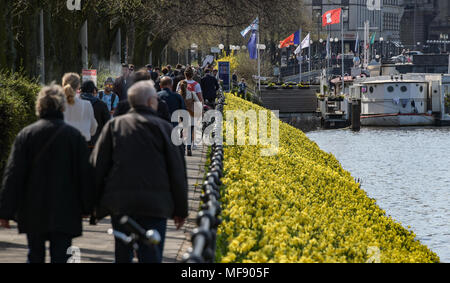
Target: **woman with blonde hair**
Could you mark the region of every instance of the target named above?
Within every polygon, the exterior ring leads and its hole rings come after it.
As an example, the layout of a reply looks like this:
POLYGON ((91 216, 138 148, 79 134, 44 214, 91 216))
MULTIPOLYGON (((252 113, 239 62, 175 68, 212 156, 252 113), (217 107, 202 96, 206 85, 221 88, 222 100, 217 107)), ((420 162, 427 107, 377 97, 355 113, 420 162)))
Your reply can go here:
POLYGON ((94 111, 92 106, 90 102, 77 97, 76 92, 80 89, 81 83, 79 74, 73 73, 67 73, 63 76, 62 83, 67 102, 66 110, 64 112, 64 119, 66 123, 70 125, 79 130, 88 143, 91 139, 91 137, 95 135, 98 125, 94 115, 94 111))

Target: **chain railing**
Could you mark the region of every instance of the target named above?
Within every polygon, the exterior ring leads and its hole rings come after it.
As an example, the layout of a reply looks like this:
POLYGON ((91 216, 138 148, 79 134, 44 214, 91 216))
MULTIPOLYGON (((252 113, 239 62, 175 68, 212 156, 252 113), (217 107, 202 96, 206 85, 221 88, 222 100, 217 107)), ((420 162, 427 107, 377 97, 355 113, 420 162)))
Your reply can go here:
MULTIPOLYGON (((183 257, 183 262, 188 263, 211 263, 215 262, 217 229, 221 223, 220 213, 221 215, 220 192, 220 188, 222 184, 221 179, 223 176, 223 170, 224 152, 223 145, 214 144, 211 146, 210 159, 210 163, 204 184, 203 184, 201 198, 202 203, 201 210, 198 214, 197 219, 197 223, 198 227, 192 232, 192 246, 183 257)), ((216 109, 222 113, 225 105, 225 97, 222 91, 220 91, 218 103, 216 109)), ((222 132, 222 124, 214 126, 213 137, 222 132)), ((215 122, 213 121, 208 125, 204 129, 215 122)))

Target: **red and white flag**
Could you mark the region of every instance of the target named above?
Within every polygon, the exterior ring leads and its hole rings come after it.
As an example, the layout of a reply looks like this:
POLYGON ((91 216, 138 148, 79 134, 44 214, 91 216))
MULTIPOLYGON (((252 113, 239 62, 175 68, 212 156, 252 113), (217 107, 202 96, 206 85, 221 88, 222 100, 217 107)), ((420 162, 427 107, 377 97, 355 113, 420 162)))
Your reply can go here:
POLYGON ((331 10, 327 12, 322 16, 322 20, 323 24, 324 27, 329 25, 338 24, 341 22, 341 18, 342 8, 338 8, 338 9, 331 10))

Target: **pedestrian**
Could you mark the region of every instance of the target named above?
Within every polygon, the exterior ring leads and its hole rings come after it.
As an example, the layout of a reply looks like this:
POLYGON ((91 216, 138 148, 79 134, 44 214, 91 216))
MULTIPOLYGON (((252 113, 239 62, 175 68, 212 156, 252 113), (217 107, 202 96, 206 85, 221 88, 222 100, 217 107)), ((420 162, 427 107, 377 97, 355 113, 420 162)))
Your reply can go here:
POLYGON ((93 81, 87 81, 82 84, 80 98, 91 103, 94 113, 94 115, 98 125, 96 132, 92 137, 88 144, 90 150, 93 149, 102 130, 105 124, 111 119, 111 115, 106 104, 98 98, 93 95, 96 87, 93 81))
MULTIPOLYGON (((164 101, 165 101, 168 107, 169 111, 170 117, 172 117, 173 113, 178 110, 186 110, 186 108, 183 97, 179 94, 172 91, 172 80, 170 77, 166 76, 161 79, 160 84, 161 91, 158 94, 159 98, 164 101)), ((173 126, 175 127, 179 124, 176 122, 172 122, 173 126)))
MULTIPOLYGON (((115 230, 128 234, 127 230, 119 224, 120 217, 127 215, 133 219, 146 230, 156 229, 161 236, 161 242, 155 249, 140 243, 137 255, 140 263, 158 263, 162 261, 167 223, 167 219, 173 219, 178 230, 182 227, 188 214, 187 183, 182 157, 171 139, 172 126, 157 116, 158 101, 157 94, 152 81, 140 81, 129 89, 128 98, 132 110, 125 115, 112 120, 106 125, 91 157, 91 162, 95 169, 96 191, 100 193, 96 216, 100 219, 109 215, 112 219, 112 225, 115 230)), ((125 244, 120 240, 115 241, 115 257, 116 263, 131 263, 133 258, 133 251, 131 246, 125 244)))
POLYGON ((135 66, 133 64, 129 64, 129 75, 131 78, 134 74, 135 70, 135 66))
MULTIPOLYGON (((201 103, 202 102, 203 104, 203 98, 202 91, 200 83, 199 83, 194 80, 193 81, 194 74, 195 76, 194 71, 192 67, 188 67, 185 71, 184 73, 185 77, 185 81, 187 82, 187 86, 188 90, 196 93, 201 103)), ((180 82, 177 87, 177 92, 180 93, 180 90, 181 82, 180 82)))
POLYGON ((178 75, 175 76, 173 80, 173 86, 172 90, 173 92, 177 92, 177 89, 178 85, 181 81, 186 79, 184 75, 185 70, 184 70, 180 64, 177 66, 178 75), (178 68, 179 67, 181 68, 178 68))
MULTIPOLYGON (((171 122, 171 119, 168 106, 165 102, 158 98, 158 103, 159 101, 157 112, 158 116, 168 122, 171 122)), ((131 107, 128 100, 124 100, 126 101, 120 101, 117 108, 115 113, 115 117, 121 116, 126 114, 131 108, 131 107)), ((133 83, 132 85, 141 81, 147 81, 151 80, 151 76, 144 70, 139 70, 139 71, 135 73, 132 79, 133 83)))
POLYGON ((110 77, 105 81, 104 87, 105 85, 105 89, 98 94, 98 98, 106 104, 111 115, 113 115, 115 110, 116 110, 119 100, 119 99, 118 95, 113 92, 114 84, 114 79, 110 77))
MULTIPOLYGON (((179 94, 183 97, 186 107, 186 108, 190 115, 190 121, 184 121, 184 123, 188 128, 182 131, 187 133, 187 142, 186 140, 187 148, 187 155, 192 157, 192 149, 196 150, 197 148, 195 144, 196 120, 198 117, 202 115, 202 104, 200 99, 198 96, 196 91, 189 88, 189 80, 182 80, 179 85, 179 94)), ((186 71, 187 75, 185 76, 189 77, 189 71, 186 71)))
POLYGON ((205 72, 205 76, 202 78, 201 83, 201 88, 204 99, 207 106, 213 109, 215 109, 215 103, 217 95, 217 92, 220 88, 219 84, 216 78, 211 74, 211 70, 206 68, 205 72))
POLYGON ((147 70, 150 74, 153 72, 153 66, 151 64, 147 64, 146 66, 147 70))
POLYGON ((236 73, 236 71, 234 71, 232 77, 232 81, 233 89, 237 88, 238 86, 238 77, 236 73))
POLYGON ((171 65, 167 65, 166 67, 168 71, 167 76, 171 77, 172 78, 173 77, 173 73, 172 66, 171 65))
POLYGON ((69 249, 72 245, 72 239, 82 235, 82 217, 92 214, 94 201, 93 178, 88 160, 89 154, 85 139, 79 131, 64 122, 63 114, 66 104, 66 100, 63 88, 55 84, 42 88, 37 98, 36 111, 39 120, 21 131, 16 138, 4 173, 3 186, 0 192, 0 226, 10 228, 9 221, 14 219, 18 224, 19 234, 26 234, 28 245, 28 263, 45 263, 46 253, 46 241, 50 241, 50 255, 52 263, 67 263, 70 256, 69 249))
POLYGON ((202 77, 199 69, 195 68, 193 68, 194 73, 193 80, 200 84, 201 83, 201 79, 202 77))
POLYGON ((242 78, 241 82, 239 84, 239 93, 238 91, 239 96, 243 98, 243 99, 247 99, 247 86, 244 78, 242 78))
POLYGON ((129 65, 127 64, 123 64, 122 67, 122 75, 115 80, 115 83, 113 91, 115 93, 119 96, 119 101, 125 100, 127 99, 126 94, 127 96, 127 90, 131 84, 130 79, 130 72, 129 65))
POLYGON ((219 70, 215 69, 213 71, 213 76, 219 81, 220 80, 219 76, 218 71, 219 70))
POLYGON ((80 76, 75 73, 66 73, 63 77, 62 84, 66 98, 66 105, 64 113, 64 121, 69 125, 77 129, 85 138, 86 142, 90 142, 93 135, 95 135, 98 127, 98 124, 95 118, 94 111, 92 105, 87 101, 80 99, 76 94, 80 87, 80 76))

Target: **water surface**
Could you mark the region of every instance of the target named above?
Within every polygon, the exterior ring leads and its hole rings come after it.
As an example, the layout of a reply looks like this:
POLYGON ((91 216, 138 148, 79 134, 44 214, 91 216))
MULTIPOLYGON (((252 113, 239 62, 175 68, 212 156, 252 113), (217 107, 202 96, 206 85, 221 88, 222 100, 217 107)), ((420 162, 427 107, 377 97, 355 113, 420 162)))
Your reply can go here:
POLYGON ((332 130, 311 132, 307 134, 309 138, 316 142, 323 150, 332 153, 353 176, 362 180, 362 187, 371 198, 375 198, 379 206, 406 228, 410 226, 417 236, 419 240, 439 255, 442 262, 450 263, 450 128, 363 128, 358 134, 349 130, 332 130))

